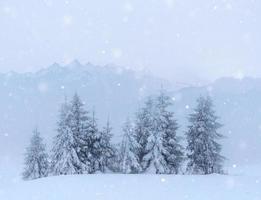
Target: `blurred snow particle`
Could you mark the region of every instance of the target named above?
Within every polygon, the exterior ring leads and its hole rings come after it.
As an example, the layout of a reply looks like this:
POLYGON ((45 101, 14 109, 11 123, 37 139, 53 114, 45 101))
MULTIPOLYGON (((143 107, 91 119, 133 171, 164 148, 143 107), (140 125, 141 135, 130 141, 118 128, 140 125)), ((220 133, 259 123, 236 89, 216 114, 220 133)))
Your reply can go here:
POLYGON ((121 85, 121 83, 119 83, 116 85, 120 87, 121 85))
POLYGON ((113 48, 111 51, 113 57, 116 59, 120 58, 122 55, 123 54, 121 49, 117 48, 113 48))
POLYGON ((0 14, 2 12, 4 14, 13 18, 17 17, 16 16, 15 8, 13 7, 8 6, 10 5, 5 5, 2 7, 0 7, 0 14))
POLYGON ((48 88, 48 84, 43 82, 41 83, 39 83, 38 86, 38 90, 43 93, 46 92, 47 92, 48 88))
POLYGON ((176 93, 178 94, 174 94, 176 95, 172 97, 172 101, 173 99, 174 97, 175 99, 175 101, 179 101, 182 100, 182 94, 180 93, 176 93))
POLYGON ((174 6, 174 0, 165 0, 165 2, 168 8, 173 8, 174 6))
POLYGON ((44 4, 49 7, 51 7, 53 5, 53 1, 51 0, 44 0, 44 4))
POLYGON ((235 168, 238 166, 235 164, 233 164, 232 167, 235 168))
POLYGON ((172 97, 172 101, 176 101, 176 98, 174 97, 172 97))
POLYGON ((126 12, 130 12, 129 13, 134 11, 134 9, 133 5, 129 2, 125 2, 124 6, 123 7, 126 12))
POLYGON ((129 19, 126 15, 122 20, 123 23, 128 23, 129 19))
POLYGON ((3 12, 6 14, 10 14, 12 10, 11 9, 9 6, 4 6, 3 8, 3 12))
POLYGON ((166 179, 165 178, 161 178, 161 182, 166 182, 166 179))
POLYGON ((63 23, 65 26, 69 26, 72 25, 73 21, 73 17, 69 15, 65 15, 64 17, 63 15, 63 23))
POLYGON ((63 85, 60 87, 63 91, 65 88, 65 86, 63 85))
POLYGON ((225 7, 226 10, 232 10, 233 7, 232 6, 230 3, 227 3, 225 7))
POLYGON ((7 137, 10 135, 8 133, 4 133, 4 136, 7 137))
POLYGON ((186 105, 185 108, 188 109, 191 107, 188 105, 186 105))
POLYGON ((241 80, 245 77, 243 72, 241 71, 243 70, 238 70, 238 71, 234 73, 233 77, 236 79, 237 79, 241 80))

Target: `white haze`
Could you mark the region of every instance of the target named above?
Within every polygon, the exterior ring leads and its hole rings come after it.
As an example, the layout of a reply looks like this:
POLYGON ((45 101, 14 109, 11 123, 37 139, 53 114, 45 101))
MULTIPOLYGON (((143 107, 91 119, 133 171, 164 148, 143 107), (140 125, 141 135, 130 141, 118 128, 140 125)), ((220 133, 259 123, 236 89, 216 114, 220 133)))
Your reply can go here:
POLYGON ((213 80, 222 76, 232 76, 236 77, 251 76, 261 76, 260 60, 261 34, 261 16, 260 12, 261 2, 257 0, 152 0, 126 0, 122 1, 116 0, 97 0, 93 1, 79 0, 75 1, 69 0, 29 0, 25 1, 15 0, 0 0, 0 71, 34 71, 55 62, 62 63, 67 63, 74 59, 78 59, 83 63, 90 62, 101 65, 112 63, 134 69, 144 69, 172 81, 190 83, 213 80))

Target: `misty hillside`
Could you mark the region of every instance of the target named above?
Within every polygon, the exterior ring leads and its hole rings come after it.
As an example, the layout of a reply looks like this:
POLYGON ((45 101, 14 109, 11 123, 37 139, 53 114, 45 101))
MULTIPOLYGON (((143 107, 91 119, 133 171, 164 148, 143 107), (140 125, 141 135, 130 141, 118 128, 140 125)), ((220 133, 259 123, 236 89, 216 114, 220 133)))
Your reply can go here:
MULTIPOLYGON (((243 165, 260 163, 260 159, 256 156, 261 154, 261 103, 261 79, 257 79, 247 78, 243 79, 223 78, 207 86, 201 87, 196 87, 184 88, 177 92, 171 93, 175 102, 175 109, 181 124, 186 124, 188 114, 192 112, 195 104, 195 99, 200 95, 210 95, 214 101, 216 110, 220 118, 220 120, 223 125, 221 131, 225 136, 223 141, 224 145, 224 153, 230 164, 243 165)), ((181 128, 184 129, 185 125, 181 128)))
POLYGON ((70 99, 73 94, 77 92, 85 103, 88 110, 95 110, 98 120, 99 126, 103 126, 108 118, 110 118, 111 123, 114 128, 114 132, 119 133, 121 125, 127 116, 133 113, 141 100, 146 96, 155 92, 163 85, 167 86, 167 82, 163 80, 155 78, 142 72, 136 72, 118 67, 114 66, 107 66, 103 67, 90 64, 82 65, 77 60, 65 66, 57 64, 51 66, 34 73, 26 73, 22 74, 13 72, 6 74, 0 74, 0 97, 1 101, 0 108, 0 153, 2 162, 1 167, 5 168, 13 163, 21 163, 24 148, 28 141, 33 129, 37 126, 45 138, 50 142, 55 132, 58 113, 61 104, 66 98, 70 99))
POLYGON ((221 121, 224 125, 222 132, 227 138, 223 140, 224 146, 223 154, 229 159, 227 163, 241 165, 248 164, 258 164, 259 161, 256 155, 261 153, 261 104, 261 79, 252 79, 248 78, 243 80, 228 78, 220 79, 212 84, 204 87, 194 87, 184 88, 178 91, 166 81, 148 75, 117 67, 111 66, 102 67, 89 64, 83 65, 76 61, 66 66, 60 66, 58 63, 34 73, 19 74, 14 72, 0 75, 0 97, 1 101, 0 110, 0 138, 1 168, 5 169, 12 166, 20 171, 25 145, 27 144, 33 128, 38 127, 44 137, 50 142, 55 133, 57 116, 59 107, 66 97, 70 98, 73 93, 78 92, 89 110, 95 109, 100 126, 104 125, 105 121, 109 117, 113 126, 115 135, 114 141, 119 140, 120 132, 123 123, 127 116, 132 116, 135 110, 146 96, 157 93, 162 84, 167 88, 174 102, 174 110, 180 126, 179 134, 183 136, 186 129, 187 117, 195 104, 196 98, 201 94, 209 94, 213 97, 217 112, 221 118, 221 121), (15 166, 18 162, 19 167, 15 166))

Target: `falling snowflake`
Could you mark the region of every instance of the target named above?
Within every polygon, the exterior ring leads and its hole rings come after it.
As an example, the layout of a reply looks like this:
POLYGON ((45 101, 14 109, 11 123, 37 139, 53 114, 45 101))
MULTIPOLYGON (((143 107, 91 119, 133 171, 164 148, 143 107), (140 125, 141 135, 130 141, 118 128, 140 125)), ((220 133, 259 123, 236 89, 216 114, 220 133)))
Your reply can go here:
POLYGON ((114 48, 110 51, 112 52, 112 56, 116 59, 120 58, 122 55, 123 54, 121 49, 119 48, 114 48))
POLYGON ((126 2, 123 7, 125 9, 123 10, 129 13, 134 11, 134 7, 133 6, 130 2, 126 2))
POLYGON ((165 178, 161 178, 161 182, 166 182, 166 179, 165 178))
POLYGON ((12 10, 11 9, 9 6, 4 6, 3 8, 3 12, 6 14, 10 14, 12 10))
POLYGON ((64 16, 63 17, 63 23, 65 26, 69 26, 72 25, 73 21, 73 17, 70 15, 66 15, 64 16))
POLYGON ((168 8, 172 8, 174 5, 174 0, 165 0, 165 2, 168 8))
POLYGON ((245 76, 242 70, 238 70, 238 71, 234 73, 233 77, 236 79, 242 80, 245 76))

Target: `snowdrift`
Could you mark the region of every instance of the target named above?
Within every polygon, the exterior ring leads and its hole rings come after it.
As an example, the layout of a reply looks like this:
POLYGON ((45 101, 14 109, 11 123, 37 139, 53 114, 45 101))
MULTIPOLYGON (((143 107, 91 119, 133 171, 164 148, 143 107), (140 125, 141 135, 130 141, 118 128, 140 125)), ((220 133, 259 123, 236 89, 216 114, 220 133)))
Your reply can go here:
POLYGON ((194 200, 251 200, 256 200, 261 199, 261 179, 257 176, 232 176, 220 175, 198 176, 185 176, 163 175, 104 175, 89 175, 69 176, 51 177, 32 181, 20 182, 16 182, 1 188, 0 197, 1 200, 80 200, 84 199, 95 200, 156 200, 160 199, 169 200, 185 200, 189 199, 194 200))

